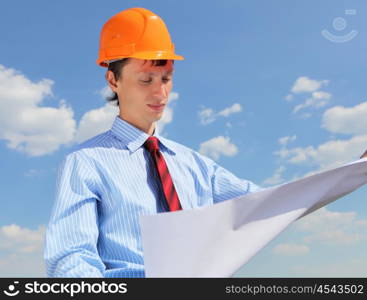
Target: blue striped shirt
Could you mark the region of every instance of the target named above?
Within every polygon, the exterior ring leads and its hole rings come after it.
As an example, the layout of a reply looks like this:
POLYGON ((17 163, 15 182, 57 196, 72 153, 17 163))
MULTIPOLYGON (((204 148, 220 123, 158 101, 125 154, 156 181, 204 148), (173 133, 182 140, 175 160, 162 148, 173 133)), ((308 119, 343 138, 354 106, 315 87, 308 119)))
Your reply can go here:
MULTIPOLYGON (((150 154, 143 146, 149 135, 128 123, 117 116, 110 130, 94 137, 74 148, 65 158, 59 168, 57 180, 56 197, 46 234, 44 255, 48 277, 145 277, 142 243, 139 225, 139 215, 156 214, 167 210, 161 185, 150 154)), ((160 149, 166 162, 182 206, 184 210, 210 205, 257 190, 257 186, 248 180, 240 179, 210 159, 180 144, 160 136, 156 130, 154 134, 160 141, 160 149)))

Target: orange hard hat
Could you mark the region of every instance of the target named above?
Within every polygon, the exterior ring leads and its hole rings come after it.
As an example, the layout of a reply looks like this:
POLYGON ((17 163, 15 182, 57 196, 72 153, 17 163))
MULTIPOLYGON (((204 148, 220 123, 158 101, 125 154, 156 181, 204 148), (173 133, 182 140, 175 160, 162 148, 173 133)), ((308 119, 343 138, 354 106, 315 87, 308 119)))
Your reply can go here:
POLYGON ((162 60, 168 59, 173 60, 183 60, 183 57, 174 53, 174 45, 171 40, 170 35, 164 22, 159 16, 144 8, 131 8, 120 12, 109 19, 103 26, 100 37, 99 56, 97 60, 97 64, 104 67, 108 66, 108 62, 130 57, 151 60, 157 59, 162 60))

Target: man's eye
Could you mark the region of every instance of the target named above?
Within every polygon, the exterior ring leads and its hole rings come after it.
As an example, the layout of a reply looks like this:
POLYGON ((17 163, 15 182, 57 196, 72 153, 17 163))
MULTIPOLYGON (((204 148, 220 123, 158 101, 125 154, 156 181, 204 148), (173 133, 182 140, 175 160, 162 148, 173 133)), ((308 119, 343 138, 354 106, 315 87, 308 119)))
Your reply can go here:
MULTIPOLYGON (((141 82, 147 84, 152 82, 152 79, 151 78, 147 80, 140 80, 141 82)), ((162 81, 165 83, 169 82, 170 80, 171 82, 171 78, 162 78, 162 81)))

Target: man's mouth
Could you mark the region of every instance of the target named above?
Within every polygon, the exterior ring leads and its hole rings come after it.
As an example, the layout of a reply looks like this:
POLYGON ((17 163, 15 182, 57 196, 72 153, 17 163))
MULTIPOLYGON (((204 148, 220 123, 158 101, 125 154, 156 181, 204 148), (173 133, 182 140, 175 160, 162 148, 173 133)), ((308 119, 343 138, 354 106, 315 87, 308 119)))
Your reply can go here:
POLYGON ((148 104, 149 107, 155 111, 160 111, 164 109, 165 105, 166 104, 156 105, 148 104))

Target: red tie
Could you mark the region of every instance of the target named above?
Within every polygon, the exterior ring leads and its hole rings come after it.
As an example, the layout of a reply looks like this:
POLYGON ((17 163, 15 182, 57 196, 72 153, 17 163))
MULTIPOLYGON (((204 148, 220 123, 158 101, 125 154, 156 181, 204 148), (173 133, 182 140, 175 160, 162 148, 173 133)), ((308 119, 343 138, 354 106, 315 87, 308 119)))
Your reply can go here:
POLYGON ((159 141, 156 137, 152 136, 145 141, 144 146, 150 153, 153 159, 156 169, 158 172, 162 185, 165 197, 169 207, 169 210, 171 211, 182 210, 179 200, 178 196, 176 191, 171 177, 165 161, 163 156, 159 150, 159 141))

